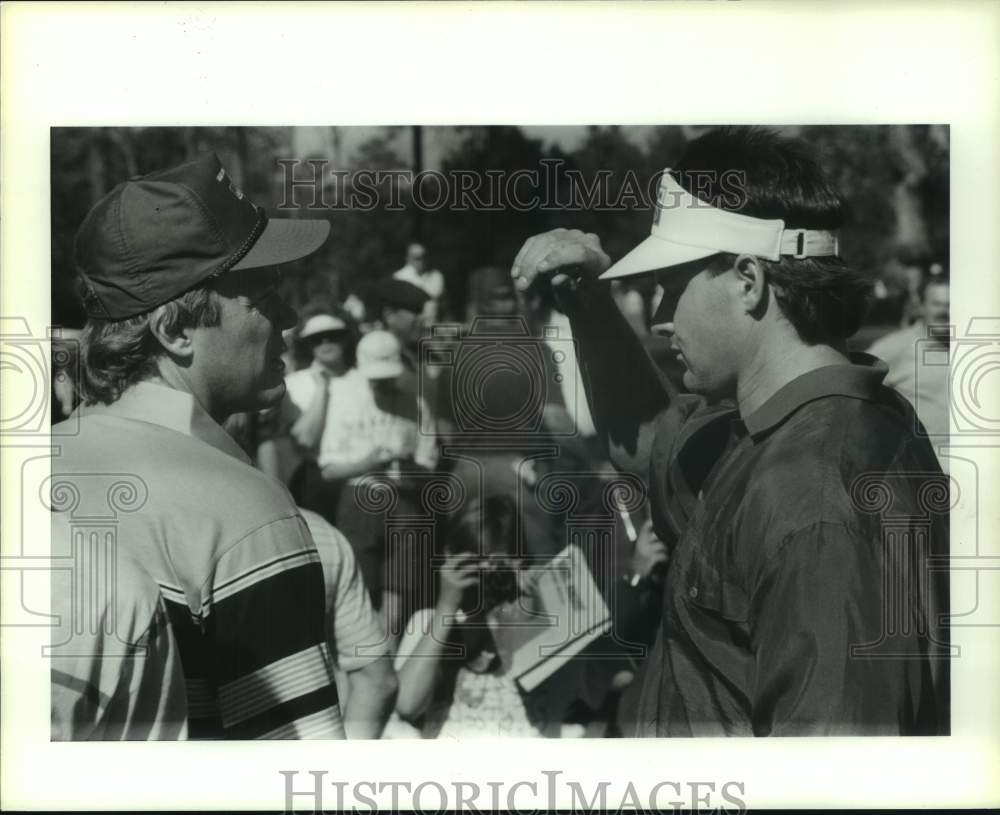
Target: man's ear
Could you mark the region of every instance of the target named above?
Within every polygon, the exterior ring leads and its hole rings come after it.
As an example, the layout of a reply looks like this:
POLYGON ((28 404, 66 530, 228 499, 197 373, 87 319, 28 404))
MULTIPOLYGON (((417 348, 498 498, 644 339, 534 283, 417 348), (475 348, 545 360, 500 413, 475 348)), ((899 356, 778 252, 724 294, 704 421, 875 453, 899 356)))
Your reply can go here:
POLYGON ((192 328, 175 329, 167 324, 165 307, 161 306, 155 309, 150 317, 149 328, 154 337, 169 354, 175 357, 190 358, 193 354, 192 328))
POLYGON ((757 313, 766 302, 767 288, 765 271, 756 256, 748 254, 741 254, 736 257, 733 263, 732 270, 736 277, 738 288, 738 295, 748 313, 757 313))

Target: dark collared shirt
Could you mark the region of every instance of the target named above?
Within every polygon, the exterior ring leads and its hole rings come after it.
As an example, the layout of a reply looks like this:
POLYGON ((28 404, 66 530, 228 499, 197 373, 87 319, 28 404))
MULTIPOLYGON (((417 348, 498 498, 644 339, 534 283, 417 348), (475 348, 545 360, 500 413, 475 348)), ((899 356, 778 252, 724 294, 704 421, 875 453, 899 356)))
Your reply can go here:
POLYGON ((695 396, 681 396, 660 416, 651 456, 651 494, 654 522, 661 537, 676 540, 667 577, 661 627, 642 679, 636 735, 649 736, 932 734, 949 730, 949 680, 946 636, 939 617, 948 610, 948 483, 926 438, 915 436, 912 406, 883 384, 886 367, 867 355, 855 355, 854 363, 825 367, 796 378, 743 420, 733 407, 710 406, 695 396))

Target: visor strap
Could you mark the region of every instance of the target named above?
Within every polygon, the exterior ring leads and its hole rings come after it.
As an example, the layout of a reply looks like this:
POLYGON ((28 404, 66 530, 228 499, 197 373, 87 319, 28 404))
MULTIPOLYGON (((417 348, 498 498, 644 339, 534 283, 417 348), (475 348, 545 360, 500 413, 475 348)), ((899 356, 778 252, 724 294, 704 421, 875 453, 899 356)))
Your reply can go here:
POLYGON ((839 238, 836 232, 824 230, 784 229, 782 234, 780 251, 781 255, 790 255, 797 259, 802 259, 810 257, 834 256, 839 254, 839 238))

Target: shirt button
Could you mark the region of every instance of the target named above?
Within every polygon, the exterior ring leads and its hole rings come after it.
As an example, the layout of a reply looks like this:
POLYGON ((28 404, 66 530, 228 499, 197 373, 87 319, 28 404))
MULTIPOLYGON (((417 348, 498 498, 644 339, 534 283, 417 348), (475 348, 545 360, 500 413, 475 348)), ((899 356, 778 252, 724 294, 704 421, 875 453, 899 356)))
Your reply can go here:
POLYGON ((697 598, 699 592, 697 586, 691 586, 688 592, 689 596, 693 599, 697 598))

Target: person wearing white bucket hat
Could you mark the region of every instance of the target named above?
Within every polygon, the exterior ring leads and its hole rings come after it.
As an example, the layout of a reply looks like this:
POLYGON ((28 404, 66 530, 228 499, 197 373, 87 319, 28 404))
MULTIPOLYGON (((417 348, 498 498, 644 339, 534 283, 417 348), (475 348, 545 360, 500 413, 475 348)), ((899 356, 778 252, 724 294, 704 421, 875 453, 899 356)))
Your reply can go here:
POLYGON ((348 313, 339 307, 329 306, 305 320, 295 338, 298 348, 311 358, 307 366, 289 373, 285 379, 287 393, 279 411, 268 417, 266 424, 268 435, 280 449, 280 466, 274 474, 287 484, 298 505, 319 513, 332 523, 340 486, 328 483, 322 476, 317 461, 322 444, 330 444, 341 428, 339 420, 339 392, 349 388, 347 380, 354 364, 357 328, 348 313))
POLYGON ((841 200, 802 144, 760 128, 719 128, 690 142, 679 162, 662 176, 650 237, 613 265, 595 235, 562 229, 529 238, 513 263, 512 277, 524 289, 539 275, 551 275, 570 319, 595 423, 617 466, 638 472, 647 480, 656 534, 672 544, 658 638, 637 684, 631 728, 637 736, 944 734, 950 731, 949 640, 939 621, 948 608, 947 572, 931 573, 928 558, 948 556, 947 500, 928 507, 928 489, 947 496, 948 487, 928 440, 917 435, 912 406, 882 382, 887 369, 872 356, 848 354, 847 341, 862 321, 870 283, 840 257, 841 200), (685 369, 683 394, 662 379, 609 297, 605 280, 654 272, 665 291, 652 330, 668 336, 685 369), (880 514, 891 504, 894 527, 880 514), (898 595, 890 620, 888 591, 898 595))

